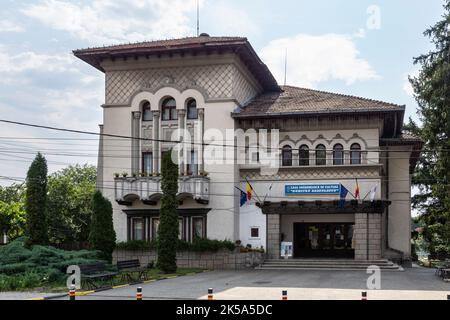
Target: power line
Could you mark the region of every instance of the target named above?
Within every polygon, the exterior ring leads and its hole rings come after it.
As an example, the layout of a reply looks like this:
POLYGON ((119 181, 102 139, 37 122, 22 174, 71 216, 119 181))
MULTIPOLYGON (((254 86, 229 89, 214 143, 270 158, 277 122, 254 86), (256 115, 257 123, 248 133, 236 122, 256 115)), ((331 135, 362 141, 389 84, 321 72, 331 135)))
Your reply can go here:
MULTIPOLYGON (((151 141, 167 143, 186 144, 192 145, 213 146, 235 148, 243 148, 247 149, 254 148, 258 148, 258 146, 245 146, 221 144, 217 144, 201 142, 188 142, 180 140, 157 139, 151 138, 134 137, 130 136, 111 134, 71 129, 40 125, 22 122, 0 119, 0 122, 16 125, 51 130, 81 134, 100 136, 116 138, 125 139, 131 139, 143 141, 151 141)), ((407 152, 407 150, 379 150, 379 152, 407 152)), ((283 150, 282 147, 273 148, 275 147, 266 147, 263 149, 270 150, 283 150)), ((450 149, 440 149, 443 151, 450 151, 450 149)), ((433 150, 429 152, 435 152, 438 150, 433 150)), ((352 150, 355 151, 365 151, 363 150, 352 150)), ((345 151, 352 151, 350 150, 342 150, 345 151)), ((373 150, 366 150, 369 152, 373 150)), ((332 149, 327 151, 333 151, 332 149)), ((374 149, 373 152, 377 152, 374 149)))

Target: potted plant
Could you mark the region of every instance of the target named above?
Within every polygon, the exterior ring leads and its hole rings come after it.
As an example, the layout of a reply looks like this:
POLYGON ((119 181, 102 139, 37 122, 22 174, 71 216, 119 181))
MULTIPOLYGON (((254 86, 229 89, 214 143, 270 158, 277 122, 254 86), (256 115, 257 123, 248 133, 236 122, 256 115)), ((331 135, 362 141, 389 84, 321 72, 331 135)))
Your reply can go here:
POLYGON ((137 173, 136 172, 132 172, 132 177, 135 178, 137 177, 137 173))
POLYGON ((124 178, 128 176, 128 173, 127 172, 123 172, 122 174, 122 178, 123 176, 124 178))
POLYGON ((141 177, 147 177, 147 173, 145 172, 141 172, 140 176, 141 174, 141 177))
POLYGON ((119 178, 120 174, 118 173, 114 173, 115 178, 119 178))

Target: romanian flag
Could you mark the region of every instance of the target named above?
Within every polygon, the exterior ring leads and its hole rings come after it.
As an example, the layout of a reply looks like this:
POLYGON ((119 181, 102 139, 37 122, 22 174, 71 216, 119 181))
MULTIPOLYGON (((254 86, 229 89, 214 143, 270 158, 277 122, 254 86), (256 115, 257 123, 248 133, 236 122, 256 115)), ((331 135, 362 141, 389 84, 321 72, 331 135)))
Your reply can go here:
POLYGON ((359 199, 360 195, 360 191, 358 181, 356 178, 356 186, 355 193, 354 195, 355 199, 359 199))
POLYGON ((253 189, 249 182, 247 180, 246 190, 247 188, 247 198, 250 202, 252 195, 253 189))

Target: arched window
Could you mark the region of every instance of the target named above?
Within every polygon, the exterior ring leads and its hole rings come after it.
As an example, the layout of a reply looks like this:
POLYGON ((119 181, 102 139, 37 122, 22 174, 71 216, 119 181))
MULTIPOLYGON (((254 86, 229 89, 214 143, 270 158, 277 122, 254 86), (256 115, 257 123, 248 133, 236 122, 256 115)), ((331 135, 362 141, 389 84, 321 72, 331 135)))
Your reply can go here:
POLYGON ((187 103, 187 119, 197 119, 198 117, 198 112, 196 102, 196 100, 192 99, 187 103))
POLYGON ((344 153, 342 144, 335 144, 333 148, 333 164, 336 165, 343 165, 344 163, 344 153))
POLYGON ((152 121, 152 116, 151 107, 149 102, 145 102, 142 106, 142 117, 143 121, 152 121))
POLYGON ((317 146, 315 151, 316 155, 316 165, 326 165, 326 149, 324 145, 322 144, 321 144, 317 146))
POLYGON ((177 116, 176 103, 174 99, 172 98, 168 98, 164 100, 162 104, 162 120, 177 120, 177 116))
POLYGON ((309 164, 309 149, 307 145, 301 145, 299 149, 299 165, 302 166, 308 166, 309 164))
POLYGON ((350 152, 350 163, 353 164, 361 164, 361 148, 359 144, 357 143, 355 143, 351 145, 350 152))
POLYGON ((282 166, 292 166, 292 148, 289 146, 287 145, 283 147, 282 152, 282 166))

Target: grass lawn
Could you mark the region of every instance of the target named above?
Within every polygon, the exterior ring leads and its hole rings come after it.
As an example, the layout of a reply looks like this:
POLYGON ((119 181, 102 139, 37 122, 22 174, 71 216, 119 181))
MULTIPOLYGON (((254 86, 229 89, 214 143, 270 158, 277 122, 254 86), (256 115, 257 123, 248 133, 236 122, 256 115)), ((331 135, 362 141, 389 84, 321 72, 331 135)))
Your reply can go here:
MULTIPOLYGON (((189 274, 202 272, 206 269, 192 268, 180 268, 174 273, 168 274, 162 273, 158 268, 153 268, 148 270, 148 280, 157 280, 175 276, 181 276, 189 274)), ((48 286, 43 286, 36 288, 29 288, 20 291, 37 291, 51 293, 67 292, 68 290, 65 283, 56 282, 58 283, 49 283, 48 286)), ((113 286, 117 286, 127 284, 130 282, 126 280, 122 280, 121 274, 114 276, 112 283, 113 286)), ((100 287, 107 287, 111 286, 111 281, 96 281, 96 284, 100 287)), ((90 290, 90 288, 83 288, 79 291, 86 291, 90 290)), ((136 278, 137 275, 133 274, 133 278, 136 278)))

